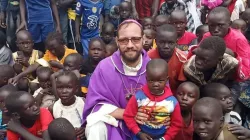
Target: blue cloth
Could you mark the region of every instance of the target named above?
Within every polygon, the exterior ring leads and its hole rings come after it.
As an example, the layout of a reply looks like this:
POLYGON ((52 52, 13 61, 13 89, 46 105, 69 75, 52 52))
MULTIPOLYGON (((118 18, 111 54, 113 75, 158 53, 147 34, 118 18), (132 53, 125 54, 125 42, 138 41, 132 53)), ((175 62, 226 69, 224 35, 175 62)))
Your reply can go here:
POLYGON ((35 43, 37 43, 45 41, 46 38, 50 32, 54 32, 55 28, 54 30, 54 24, 52 23, 36 24, 38 23, 29 23, 28 26, 28 31, 30 32, 35 43))
POLYGON ((2 11, 6 11, 7 6, 8 4, 8 0, 0 0, 0 10, 2 11))
POLYGON ((105 0, 104 3, 104 11, 105 15, 110 14, 110 10, 115 6, 121 5, 119 4, 125 0, 105 0))
POLYGON ((91 39, 81 39, 81 42, 83 50, 83 55, 85 59, 88 57, 89 44, 90 40, 91 39))
POLYGON ((81 37, 83 39, 88 39, 99 36, 99 23, 101 14, 103 7, 103 2, 100 0, 96 2, 92 2, 91 0, 77 0, 76 14, 80 16, 82 15, 82 20, 81 37))
POLYGON ((85 76, 80 78, 81 87, 85 87, 88 88, 91 75, 92 74, 89 74, 85 76))
POLYGON ((52 10, 50 6, 50 0, 25 0, 26 2, 26 7, 27 17, 28 23, 53 23, 53 17, 52 10))

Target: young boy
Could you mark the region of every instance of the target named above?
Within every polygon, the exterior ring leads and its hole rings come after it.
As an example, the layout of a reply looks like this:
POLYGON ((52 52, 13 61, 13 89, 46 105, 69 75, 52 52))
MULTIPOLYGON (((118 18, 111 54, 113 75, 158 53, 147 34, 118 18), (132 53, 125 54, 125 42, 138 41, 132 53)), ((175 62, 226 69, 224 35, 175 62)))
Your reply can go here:
POLYGON ((106 50, 106 54, 105 57, 109 57, 110 56, 115 52, 118 50, 118 45, 117 47, 116 41, 115 43, 114 41, 110 43, 105 46, 106 50))
POLYGON ((101 60, 105 58, 105 43, 101 40, 103 39, 98 38, 95 38, 91 39, 91 40, 89 44, 89 54, 88 58, 84 60, 83 65, 81 71, 81 73, 86 75, 91 74, 93 73, 96 67, 101 60))
POLYGON ((153 41, 155 40, 156 32, 152 29, 146 29, 142 32, 144 32, 143 39, 143 46, 144 50, 148 51, 147 52, 151 49, 152 49, 153 45, 153 41))
POLYGON ((146 70, 146 74, 147 84, 133 96, 129 101, 124 112, 124 120, 129 129, 134 135, 133 140, 163 139, 173 139, 179 131, 182 125, 182 120, 180 112, 180 107, 178 102, 171 92, 170 88, 165 85, 168 79, 168 67, 166 61, 161 59, 152 59, 147 65, 146 70), (143 125, 137 125, 135 118, 139 107, 144 109, 144 111, 151 117, 147 119, 156 121, 154 122, 150 121, 146 121, 143 125), (164 121, 168 118, 170 118, 171 124, 169 128, 164 125, 164 121))
POLYGON ((7 137, 8 140, 18 140, 20 139, 39 140, 42 138, 45 140, 49 140, 49 135, 47 130, 49 125, 53 119, 52 115, 50 113, 47 109, 41 108, 39 108, 36 104, 35 99, 27 92, 22 91, 18 91, 11 94, 6 98, 5 103, 7 109, 11 115, 12 117, 8 124, 7 137))
POLYGON ((193 83, 191 82, 184 82, 179 86, 175 95, 180 105, 182 118, 183 120, 183 125, 181 129, 174 139, 175 140, 193 140, 193 135, 194 131, 193 124, 193 117, 192 113, 193 106, 195 103, 199 98, 200 94, 199 87, 193 83))
POLYGON ((49 125, 48 130, 51 140, 75 140, 76 138, 75 128, 72 125, 67 119, 61 118, 56 118, 58 119, 54 119, 49 125))
POLYGON ((200 140, 238 140, 237 137, 230 132, 229 131, 226 124, 224 122, 223 116, 223 112, 222 108, 220 104, 216 99, 208 97, 204 97, 196 102, 193 108, 193 113, 194 129, 195 133, 200 137, 200 140))
POLYGON ((241 19, 236 19, 238 20, 234 20, 231 25, 232 28, 239 30, 243 33, 241 34, 245 34, 245 33, 247 29, 247 25, 245 21, 241 19))
POLYGON ((170 23, 169 22, 169 16, 165 15, 157 15, 154 20, 154 23, 155 29, 160 26, 166 24, 170 23))
MULTIPOLYGON (((30 32, 35 43, 43 43, 50 32, 54 31, 55 24, 54 26, 54 20, 56 23, 56 30, 57 32, 61 32, 61 30, 57 8, 55 0, 46 0, 42 1, 38 0, 20 0, 20 9, 21 21, 22 21, 19 27, 18 31, 23 28, 28 30, 30 32), (27 12, 27 17, 26 15, 27 12)), ((42 47, 37 45, 35 45, 36 49, 40 50, 43 52, 45 51, 45 47, 43 45, 42 47)))
POLYGON ((55 102, 55 104, 51 108, 51 112, 52 112, 55 119, 58 118, 62 118, 60 117, 67 119, 74 127, 78 138, 82 139, 82 138, 84 134, 83 128, 81 127, 83 122, 82 121, 82 115, 84 106, 84 102, 82 98, 76 96, 77 91, 80 87, 79 79, 77 77, 73 72, 62 72, 61 74, 56 77, 56 89, 59 100, 55 102))
POLYGON ((131 18, 132 14, 132 6, 130 2, 126 1, 122 2, 119 6, 119 11, 120 19, 119 23, 121 23, 125 20, 131 18))
POLYGON ((4 86, 4 85, 8 84, 8 80, 9 80, 15 76, 15 74, 14 70, 11 66, 6 64, 7 65, 0 65, 0 71, 1 69, 0 76, 0 87, 4 86))
POLYGON ((104 42, 106 45, 113 41, 114 41, 115 33, 115 28, 113 24, 109 22, 107 22, 103 24, 102 29, 101 37, 104 42))
POLYGON ((220 103, 222 107, 223 110, 224 120, 227 123, 231 123, 235 124, 242 125, 242 121, 240 115, 236 112, 232 111, 234 106, 234 103, 232 95, 230 89, 226 86, 222 84, 218 83, 210 83, 205 86, 202 91, 202 96, 205 97, 211 97, 217 99, 220 103))
POLYGON ((101 13, 103 8, 103 4, 102 0, 77 0, 76 14, 77 14, 76 18, 76 22, 75 26, 76 34, 75 41, 77 42, 81 42, 83 49, 83 54, 86 59, 88 55, 89 46, 89 42, 91 38, 94 38, 99 36, 99 24, 101 13), (82 16, 82 18, 81 33, 80 35, 80 20, 82 16))
POLYGON ((161 26, 156 29, 157 30, 156 39, 156 43, 158 47, 155 49, 153 49, 148 52, 148 56, 152 59, 159 58, 164 59, 167 63, 168 61, 168 71, 169 81, 170 87, 173 93, 175 93, 177 89, 181 82, 186 81, 186 79, 182 71, 182 67, 185 62, 187 61, 186 54, 182 51, 177 48, 177 33, 175 27, 171 25, 167 24, 161 26))
POLYGON ((145 17, 142 21, 142 25, 144 30, 147 29, 154 29, 154 26, 153 21, 154 23, 153 18, 149 17, 145 17))
POLYGON ((47 108, 53 104, 56 100, 56 99, 52 92, 51 85, 50 77, 53 73, 53 71, 48 67, 39 67, 36 72, 40 88, 35 91, 33 96, 35 99, 37 103, 40 107, 47 108))
POLYGON ((225 83, 229 81, 227 80, 233 79, 233 77, 238 66, 238 60, 230 55, 226 54, 225 55, 226 45, 222 38, 216 36, 212 36, 205 39, 201 42, 199 46, 195 51, 196 56, 194 54, 184 65, 184 73, 187 79, 192 82, 199 86, 214 82, 225 83))
POLYGON ((188 52, 189 48, 189 44, 193 41, 192 40, 196 38, 196 35, 190 32, 188 32, 186 31, 187 21, 186 15, 184 11, 180 10, 176 10, 172 12, 170 16, 170 23, 175 26, 175 27, 177 31, 178 39, 177 45, 178 43, 178 48, 183 51, 188 52))
POLYGON ((203 37, 204 34, 210 31, 209 30, 209 29, 207 24, 203 24, 205 25, 201 25, 197 27, 196 32, 196 37, 198 38, 193 39, 189 46, 189 50, 190 50, 192 45, 198 45, 201 41, 203 37))
POLYGON ((11 65, 13 64, 12 53, 10 49, 6 46, 6 43, 7 39, 5 34, 3 33, 5 32, 0 31, 0 65, 2 65, 6 64, 11 65))

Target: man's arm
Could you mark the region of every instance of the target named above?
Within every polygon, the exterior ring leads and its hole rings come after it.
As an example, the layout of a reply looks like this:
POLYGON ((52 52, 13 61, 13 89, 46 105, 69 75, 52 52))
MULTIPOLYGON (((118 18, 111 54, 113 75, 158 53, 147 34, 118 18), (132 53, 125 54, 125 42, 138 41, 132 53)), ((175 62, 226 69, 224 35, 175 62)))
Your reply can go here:
POLYGON ((123 120, 123 116, 125 109, 119 108, 116 109, 116 110, 109 114, 110 115, 117 119, 123 120))
POLYGON ((152 6, 151 11, 152 15, 151 15, 154 19, 156 17, 158 13, 158 9, 160 1, 161 0, 154 0, 152 6))
POLYGON ((60 24, 59 16, 56 4, 55 0, 51 0, 51 6, 50 4, 55 20, 57 25, 56 30, 56 31, 61 33, 61 29, 60 24))
POLYGON ((139 19, 138 14, 136 8, 136 0, 131 0, 132 8, 133 13, 132 11, 132 13, 134 18, 137 19, 139 19))

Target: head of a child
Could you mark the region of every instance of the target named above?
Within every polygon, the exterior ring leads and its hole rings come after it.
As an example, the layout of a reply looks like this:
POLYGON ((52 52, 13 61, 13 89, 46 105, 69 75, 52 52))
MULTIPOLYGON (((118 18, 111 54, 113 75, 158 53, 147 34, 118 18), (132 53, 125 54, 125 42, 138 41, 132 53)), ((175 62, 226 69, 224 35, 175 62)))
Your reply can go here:
POLYGON ((245 10, 242 14, 241 18, 246 22, 249 27, 250 23, 250 8, 249 8, 245 9, 245 10))
POLYGON ((118 47, 115 41, 112 42, 108 44, 107 44, 105 48, 106 48, 106 57, 107 57, 111 56, 114 52, 118 50, 118 47))
POLYGON ((228 113, 233 110, 234 105, 231 92, 229 88, 226 86, 222 84, 218 83, 212 83, 205 85, 202 91, 202 95, 205 97, 211 97, 217 99, 220 103, 222 107, 224 115, 226 113, 228 113))
POLYGON ((14 92, 8 96, 7 97, 5 101, 5 103, 6 107, 10 114, 14 117, 14 116, 18 118, 27 120, 34 121, 39 117, 40 111, 40 110, 36 103, 34 98, 30 93, 23 91, 18 91, 14 92))
POLYGON ((78 91, 80 86, 79 81, 79 80, 75 74, 74 72, 66 71, 65 71, 56 78, 56 88, 58 96, 61 100, 61 103, 66 106, 69 106, 75 103, 75 96, 78 91))
POLYGON ((157 96, 158 95, 162 95, 164 93, 164 89, 168 80, 168 66, 166 61, 162 59, 153 59, 147 64, 146 69, 146 76, 147 84, 151 93, 152 94, 157 96))
POLYGON ((18 49, 24 53, 31 54, 33 49, 34 44, 31 34, 26 30, 23 30, 19 31, 16 35, 17 39, 16 41, 17 47, 20 48, 18 49))
POLYGON ((223 126, 224 122, 222 108, 220 104, 216 99, 208 97, 203 97, 205 98, 202 98, 196 102, 193 108, 193 115, 194 129, 195 133, 199 136, 201 140, 210 140, 215 138, 219 131, 223 126))
POLYGON ((65 44, 63 39, 63 35, 61 33, 55 32, 50 32, 45 41, 45 43, 47 50, 48 50, 55 56, 59 58, 62 58, 64 56, 65 52, 65 46, 64 46, 65 44))
POLYGON ((164 25, 158 27, 156 31, 157 32, 156 36, 156 40, 157 48, 159 52, 160 57, 163 59, 167 60, 167 61, 171 58, 175 48, 177 45, 177 35, 176 28, 172 25, 168 24, 164 24, 164 25))
POLYGON ((154 39, 155 39, 156 35, 156 31, 152 29, 146 29, 142 32, 144 32, 143 39, 143 48, 147 51, 148 51, 152 48, 154 39))
POLYGON ((103 40, 105 44, 109 44, 113 39, 114 41, 115 32, 115 28, 113 24, 109 22, 107 22, 103 24, 102 29, 102 34, 101 32, 102 40, 103 40))
POLYGON ((247 27, 247 26, 246 22, 242 19, 236 19, 238 20, 234 20, 231 25, 232 28, 239 30, 244 34, 245 34, 247 27))
POLYGON ((209 32, 210 32, 212 36, 218 36, 223 38, 228 34, 230 26, 231 21, 230 20, 230 13, 228 9, 224 7, 216 7, 210 12, 208 16, 208 20, 209 32))
POLYGON ((65 59, 63 64, 65 72, 66 71, 68 71, 79 70, 79 72, 83 63, 83 57, 78 53, 71 53, 73 54, 69 54, 65 59))
POLYGON ((158 15, 155 17, 154 24, 156 30, 157 28, 158 27, 162 25, 170 23, 169 22, 169 16, 165 15, 158 15))
POLYGON ((176 10, 172 12, 170 16, 170 25, 171 23, 174 27, 175 26, 178 36, 178 37, 182 37, 185 32, 186 27, 187 23, 186 13, 182 10, 176 10))
POLYGON ((89 44, 89 56, 92 60, 96 62, 100 62, 101 60, 105 58, 105 54, 106 52, 105 48, 105 44, 101 38, 95 38, 91 39, 91 40, 89 44))
POLYGON ((201 25, 197 27, 196 32, 196 36, 198 37, 198 41, 199 43, 202 39, 204 34, 208 32, 209 32, 209 30, 208 25, 204 24, 205 25, 201 25))
POLYGON ((224 41, 221 37, 213 36, 212 36, 205 39, 201 42, 199 46, 195 51, 195 68, 201 72, 206 72, 211 70, 215 68, 219 62, 223 59, 223 55, 224 55, 226 49, 226 45, 224 41))
POLYGON ((126 1, 122 2, 119 6, 119 12, 120 18, 122 21, 130 18, 130 17, 132 13, 132 4, 129 2, 126 1))
POLYGON ((147 29, 154 29, 153 23, 154 25, 153 21, 154 22, 152 18, 150 17, 145 17, 142 21, 142 25, 144 30, 147 29))
POLYGON ((6 45, 7 38, 6 37, 5 33, 2 31, 0 31, 0 48, 1 48, 6 45))
POLYGON ((166 5, 172 6, 178 1, 176 0, 166 0, 164 1, 168 4, 166 5))
POLYGON ((199 98, 200 94, 199 87, 193 83, 191 82, 185 82, 183 83, 179 86, 177 90, 176 95, 175 95, 180 105, 182 111, 191 111, 193 107, 193 106, 199 98))
POLYGON ((63 118, 58 118, 56 119, 55 119, 49 124, 48 128, 48 132, 50 136, 51 140, 75 140, 76 138, 75 128, 73 126, 67 119, 63 118))
POLYGON ((4 112, 5 113, 7 113, 8 112, 5 106, 5 102, 4 104, 6 97, 7 99, 7 95, 8 96, 12 93, 17 91, 17 88, 11 84, 7 84, 9 85, 6 85, 0 88, 0 110, 4 112))
POLYGON ((17 83, 17 85, 16 85, 19 91, 27 91, 28 93, 29 89, 29 80, 25 77, 26 78, 21 78, 17 83))
POLYGON ((7 65, 0 65, 0 71, 1 69, 0 76, 0 87, 1 87, 7 84, 9 79, 14 77, 15 76, 15 72, 13 68, 14 67, 10 67, 12 66, 5 64, 7 65))
POLYGON ((39 67, 36 72, 39 84, 41 88, 46 89, 51 87, 51 84, 50 77, 53 73, 53 71, 48 67, 39 67))

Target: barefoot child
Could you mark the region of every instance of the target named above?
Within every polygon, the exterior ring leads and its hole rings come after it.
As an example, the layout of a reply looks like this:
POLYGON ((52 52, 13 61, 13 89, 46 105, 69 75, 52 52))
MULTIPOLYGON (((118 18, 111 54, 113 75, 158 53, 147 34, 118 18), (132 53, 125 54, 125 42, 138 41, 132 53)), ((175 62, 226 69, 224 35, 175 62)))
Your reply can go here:
POLYGON ((183 118, 183 125, 181 129, 177 135, 176 136, 174 140, 193 140, 193 135, 194 131, 193 124, 193 119, 192 110, 193 106, 195 103, 199 98, 200 94, 199 87, 191 82, 184 82, 178 87, 177 92, 175 95, 180 105, 182 118, 183 118))
POLYGON ((48 127, 51 122, 54 119, 48 110, 43 108, 39 108, 36 104, 35 99, 27 92, 22 91, 18 91, 11 94, 6 98, 5 103, 7 110, 11 113, 12 119, 10 120, 8 124, 7 137, 8 140, 18 140, 22 138, 22 139, 31 140, 41 140, 41 138, 45 140, 49 140, 48 127))
POLYGON ((125 110, 124 115, 124 120, 130 131, 134 134, 133 138, 134 140, 163 139, 174 139, 174 138, 181 128, 182 124, 182 120, 180 112, 180 107, 178 102, 172 94, 171 89, 165 85, 168 80, 168 69, 167 62, 161 59, 153 59, 147 64, 146 73, 147 84, 133 96, 129 101, 125 110), (139 108, 143 108, 147 114, 151 117, 142 125, 138 125, 135 119, 138 109, 139 108), (170 117, 171 123, 170 127, 168 128, 164 125, 164 121, 170 117), (156 120, 153 122, 149 120, 156 120))
POLYGON ((142 32, 144 32, 143 39, 143 46, 144 50, 148 51, 147 52, 151 49, 152 49, 154 40, 155 40, 156 34, 156 33, 153 29, 146 29, 142 32))
POLYGON ((81 139, 84 133, 82 126, 82 115, 84 106, 84 102, 82 98, 81 97, 77 97, 76 94, 80 87, 79 79, 77 77, 73 72, 64 72, 62 73, 56 77, 56 89, 59 100, 54 103, 53 107, 50 107, 51 111, 53 114, 54 118, 66 118, 74 127, 76 131, 77 137, 81 139))

